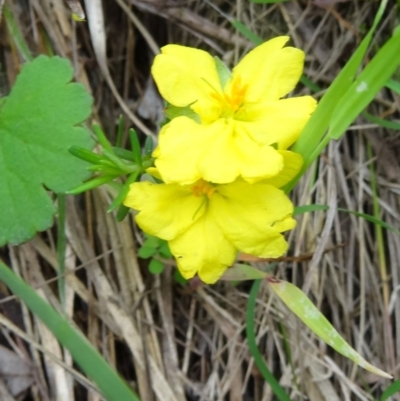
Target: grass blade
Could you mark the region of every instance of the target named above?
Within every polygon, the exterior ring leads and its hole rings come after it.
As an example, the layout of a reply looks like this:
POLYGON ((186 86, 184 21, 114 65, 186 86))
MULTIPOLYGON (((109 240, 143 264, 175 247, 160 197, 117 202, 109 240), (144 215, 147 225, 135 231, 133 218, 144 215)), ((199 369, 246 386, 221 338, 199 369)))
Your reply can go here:
POLYGON ((69 350, 74 360, 81 368, 97 385, 108 401, 140 401, 137 396, 103 358, 81 333, 74 329, 67 319, 61 316, 47 303, 26 283, 4 264, 0 261, 0 280, 4 282, 16 296, 20 298, 30 310, 34 314, 41 319, 62 345, 69 350))
POLYGON ((262 280, 255 280, 250 291, 246 315, 246 334, 250 352, 254 359, 255 363, 264 379, 271 387, 274 393, 279 401, 291 401, 287 394, 267 367, 259 350, 256 341, 254 325, 255 317, 256 300, 259 288, 262 280))

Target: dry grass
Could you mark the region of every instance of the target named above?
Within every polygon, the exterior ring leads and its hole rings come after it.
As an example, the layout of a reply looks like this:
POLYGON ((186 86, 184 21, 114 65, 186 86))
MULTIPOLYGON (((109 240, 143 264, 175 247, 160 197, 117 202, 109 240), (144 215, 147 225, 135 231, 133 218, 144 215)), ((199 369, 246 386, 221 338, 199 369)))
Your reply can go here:
MULTIPOLYGON (((173 281, 170 266, 159 277, 148 274, 145 262, 136 256, 140 235, 129 218, 119 224, 106 210, 112 196, 104 188, 79 197, 69 197, 67 212, 67 312, 89 339, 138 391, 142 401, 226 400, 233 401, 266 401, 275 399, 250 357, 244 333, 248 283, 235 286, 223 283, 210 287, 194 282, 182 287, 173 281)), ((290 34, 295 45, 307 51, 306 75, 323 87, 329 84, 349 57, 372 20, 378 3, 371 1, 292 1, 279 5, 255 5, 243 0, 206 1, 136 0, 133 7, 122 0, 104 2, 108 74, 96 46, 86 23, 74 23, 61 0, 6 1, 34 54, 46 52, 50 45, 55 53, 71 59, 77 71, 76 78, 88 87, 95 99, 94 119, 101 123, 112 141, 115 137, 117 115, 129 109, 125 132, 138 118, 148 132, 154 132, 162 107, 149 78, 149 70, 156 48, 170 42, 205 48, 233 65, 251 46, 250 42, 237 35, 222 13, 239 19, 264 39, 280 34, 290 34), (115 90, 122 97, 116 101, 115 90)), ((399 135, 366 122, 361 117, 342 140, 331 143, 319 160, 315 182, 311 170, 296 189, 292 197, 297 205, 312 203, 332 205, 331 211, 313 213, 298 217, 298 226, 290 236, 293 261, 281 262, 275 273, 303 288, 344 337, 373 364, 397 376, 400 357, 400 300, 397 296, 400 280, 400 238, 393 233, 379 230, 361 218, 336 211, 335 206, 373 215, 373 169, 377 177, 377 192, 381 219, 399 228, 399 135)), ((262 287, 258 301, 257 317, 258 343, 268 365, 294 400, 374 400, 389 383, 359 369, 319 341, 262 287)), ((71 359, 44 327, 2 287, 1 312, 2 342, 29 365, 27 388, 18 396, 5 386, 6 378, 0 379, 1 400, 21 400, 94 401, 102 398, 78 372, 71 359)), ((51 230, 20 246, 1 250, 1 256, 54 306, 60 308, 55 292, 56 263, 55 230, 51 230)), ((3 24, 1 34, 2 88, 10 88, 21 65, 21 59, 3 24)), ((382 91, 369 109, 371 113, 391 119, 399 118, 400 99, 390 91, 382 91)), ((373 46, 379 46, 387 39, 396 22, 396 7, 393 0, 373 46)))

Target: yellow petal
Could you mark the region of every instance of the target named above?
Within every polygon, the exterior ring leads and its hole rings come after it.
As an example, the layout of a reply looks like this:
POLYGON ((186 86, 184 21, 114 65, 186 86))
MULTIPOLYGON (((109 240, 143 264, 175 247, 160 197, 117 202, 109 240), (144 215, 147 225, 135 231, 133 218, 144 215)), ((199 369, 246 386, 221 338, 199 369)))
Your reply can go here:
POLYGON ((284 163, 283 161, 284 166, 283 168, 279 173, 279 174, 271 178, 262 181, 263 183, 268 184, 275 187, 280 188, 288 183, 295 177, 296 177, 300 170, 303 165, 303 159, 300 154, 294 152, 283 150, 278 150, 278 153, 283 157, 284 163))
POLYGON ((241 77, 241 81, 247 83, 248 87, 245 98, 245 102, 257 102, 269 100, 276 100, 286 95, 293 90, 299 80, 303 70, 304 56, 304 52, 298 49, 291 47, 282 48, 289 39, 287 36, 281 36, 268 41, 257 47, 246 55, 233 70, 232 80, 238 75, 241 77))
POLYGON ((167 45, 161 49, 162 53, 156 56, 151 70, 154 79, 163 98, 173 105, 181 107, 192 105, 195 111, 201 113, 202 111, 209 114, 216 114, 215 119, 220 111, 219 104, 209 94, 214 91, 222 92, 218 74, 216 68, 215 62, 211 55, 203 50, 177 45, 167 45))
POLYGON ((178 182, 183 185, 193 183, 201 178, 201 174, 198 169, 197 162, 204 147, 208 146, 210 139, 210 135, 206 126, 202 126, 184 116, 175 118, 169 123, 164 126, 160 132, 159 139, 159 144, 157 148, 157 153, 152 155, 156 157, 155 164, 164 182, 169 183, 178 182))
POLYGON ((208 181, 216 183, 228 183, 234 181, 238 176, 249 182, 254 182, 277 175, 283 169, 283 158, 273 147, 267 146, 262 147, 250 139, 248 135, 235 132, 235 123, 232 121, 227 122, 221 119, 216 122, 212 125, 214 131, 213 140, 209 142, 207 147, 201 155, 199 159, 199 169, 202 176, 208 181))
POLYGON ((150 234, 166 240, 170 240, 185 231, 201 217, 205 210, 203 198, 194 196, 190 188, 174 184, 167 185, 163 184, 156 184, 146 181, 131 184, 129 192, 123 203, 124 205, 139 211, 136 220, 137 224, 146 232, 150 234))
POLYGON ((273 102, 269 102, 251 105, 245 107, 239 117, 241 121, 237 123, 239 129, 245 132, 261 145, 269 145, 274 143, 278 144, 279 149, 286 149, 296 141, 317 104, 315 100, 309 96, 304 96, 278 100, 273 102))
POLYGON ((293 212, 293 206, 288 197, 280 189, 261 183, 251 184, 241 181, 237 181, 233 183, 219 186, 210 202, 210 211, 227 238, 232 242, 239 251, 262 257, 275 258, 284 254, 287 249, 287 244, 280 232, 295 227, 295 221, 290 217, 293 212))
POLYGON ((169 242, 170 249, 177 261, 177 264, 182 276, 188 279, 198 273, 203 282, 209 283, 213 283, 219 279, 228 266, 232 264, 236 256, 236 249, 225 237, 218 225, 205 213, 186 231, 169 242))
POLYGON ((234 181, 238 177, 242 177, 249 182, 254 182, 277 175, 283 168, 283 156, 271 146, 260 146, 256 143, 245 133, 235 132, 236 123, 232 120, 220 119, 210 125, 201 125, 186 117, 179 117, 174 119, 162 128, 155 164, 165 182, 178 182, 182 184, 190 184, 201 178, 214 183, 226 183, 234 181))

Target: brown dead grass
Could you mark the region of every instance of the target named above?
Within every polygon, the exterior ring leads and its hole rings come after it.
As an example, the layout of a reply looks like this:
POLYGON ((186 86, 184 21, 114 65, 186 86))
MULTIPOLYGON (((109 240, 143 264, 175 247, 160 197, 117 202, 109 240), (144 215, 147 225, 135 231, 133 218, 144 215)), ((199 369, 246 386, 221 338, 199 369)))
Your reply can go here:
MULTIPOLYGON (((99 189, 83 196, 69 199, 67 213, 67 310, 70 317, 100 351, 138 391, 142 401, 226 400, 233 401, 267 401, 276 399, 264 382, 248 351, 244 330, 249 284, 204 286, 194 282, 183 287, 172 280, 170 265, 160 277, 149 274, 145 262, 136 256, 140 235, 129 218, 118 224, 112 215, 105 213, 113 195, 106 189, 99 189)), ((226 17, 239 19, 265 40, 279 34, 290 34, 293 44, 307 52, 306 76, 325 88, 346 62, 372 21, 377 5, 376 1, 292 1, 278 5, 256 5, 243 1, 207 1, 135 0, 132 5, 123 0, 104 1, 105 20, 103 35, 91 36, 86 23, 74 23, 61 0, 6 1, 34 54, 46 53, 49 45, 55 53, 70 58, 76 69, 76 79, 86 85, 95 98, 94 117, 114 141, 118 114, 128 115, 125 129, 138 125, 149 134, 155 134, 162 106, 149 77, 149 68, 158 47, 172 42, 207 49, 232 65, 253 46, 232 28, 226 17), (106 59, 102 59, 97 46, 104 39, 107 45, 106 59)), ((280 263, 275 273, 303 288, 344 337, 368 360, 397 377, 400 347, 399 251, 400 237, 388 231, 383 231, 381 241, 376 227, 362 219, 336 210, 336 206, 373 215, 372 165, 377 174, 380 214, 382 219, 394 227, 399 227, 399 135, 359 118, 343 139, 330 144, 316 165, 316 181, 312 184, 312 170, 294 191, 293 200, 299 205, 314 203, 334 206, 327 212, 311 213, 298 217, 298 226, 290 236, 292 260, 280 263)), ((389 383, 360 369, 319 341, 270 294, 264 285, 259 293, 257 315, 257 340, 268 366, 294 400, 376 400, 389 383)), ((4 343, 31 362, 32 382, 20 398, 10 394, 0 379, 2 399, 77 401, 101 399, 47 330, 16 301, 8 298, 2 304, 1 325, 4 343)), ((51 230, 18 247, 3 249, 2 256, 55 307, 60 308, 52 279, 56 276, 55 230, 51 230)), ((1 30, 2 87, 10 88, 23 61, 3 22, 1 30)), ((368 109, 372 114, 390 119, 399 119, 400 99, 393 93, 385 89, 368 109)), ((396 5, 391 1, 374 46, 378 47, 387 39, 396 22, 396 5)), ((299 87, 298 92, 308 93, 307 89, 299 87)))

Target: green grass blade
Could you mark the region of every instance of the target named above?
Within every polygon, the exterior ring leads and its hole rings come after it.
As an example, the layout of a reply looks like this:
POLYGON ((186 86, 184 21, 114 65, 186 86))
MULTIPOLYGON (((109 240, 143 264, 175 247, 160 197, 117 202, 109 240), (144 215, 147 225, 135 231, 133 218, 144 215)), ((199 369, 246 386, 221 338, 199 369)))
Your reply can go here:
POLYGON ((263 39, 252 31, 245 25, 239 21, 234 19, 235 20, 230 20, 231 23, 234 28, 246 38, 252 42, 253 44, 258 45, 262 44, 264 41, 263 39))
POLYGON ((315 333, 317 337, 333 348, 337 352, 349 359, 368 371, 385 378, 392 378, 391 375, 371 364, 352 348, 311 301, 304 292, 294 285, 288 282, 270 277, 267 281, 270 287, 283 302, 307 327, 315 333))
POLYGON ((386 85, 385 86, 393 91, 399 95, 400 95, 400 83, 391 79, 386 83, 386 85))
POLYGON ((388 0, 382 0, 371 28, 353 55, 332 83, 320 101, 316 109, 306 125, 300 137, 291 150, 301 154, 304 160, 304 165, 298 176, 285 188, 287 192, 291 190, 310 165, 318 156, 325 145, 319 146, 321 141, 326 133, 334 110, 336 106, 346 93, 353 81, 365 55, 377 26, 381 19, 388 0))
POLYGON ((33 57, 25 40, 23 35, 19 29, 15 20, 10 10, 5 5, 3 12, 7 27, 9 33, 13 40, 21 55, 25 61, 32 61, 33 57))
POLYGON ((384 128, 396 130, 400 130, 400 124, 395 122, 386 120, 372 115, 364 111, 362 114, 365 119, 369 121, 369 122, 374 123, 384 128))
POLYGON ((400 235, 400 231, 395 229, 395 228, 381 220, 371 215, 350 210, 342 208, 337 208, 338 211, 349 213, 361 218, 374 224, 384 228, 395 233, 395 234, 400 235))
POLYGON ((371 102, 377 93, 385 84, 400 64, 400 52, 398 51, 400 47, 400 29, 397 29, 394 34, 383 46, 372 60, 365 68, 350 87, 346 94, 334 110, 331 120, 331 126, 328 135, 329 138, 338 139, 366 106, 371 102))
POLYGON ((256 301, 259 288, 262 280, 255 280, 250 291, 246 315, 246 334, 250 352, 254 359, 255 363, 264 379, 270 386, 279 401, 291 401, 288 395, 275 378, 266 365, 256 343, 255 330, 254 326, 256 301))
POLYGON ((330 206, 324 205, 310 204, 312 205, 307 205, 299 206, 295 207, 293 215, 295 216, 309 212, 317 211, 321 211, 328 210, 330 206))
POLYGON ((380 399, 380 401, 385 401, 387 400, 393 395, 400 392, 400 380, 397 380, 386 389, 382 395, 380 399))
POLYGON ((4 282, 16 296, 20 298, 30 310, 34 314, 41 319, 62 345, 69 350, 74 360, 86 374, 90 378, 95 382, 100 390, 108 401, 140 401, 137 395, 128 386, 103 358, 81 333, 74 329, 71 325, 65 318, 61 316, 47 303, 26 283, 4 264, 0 261, 0 280, 4 282))

